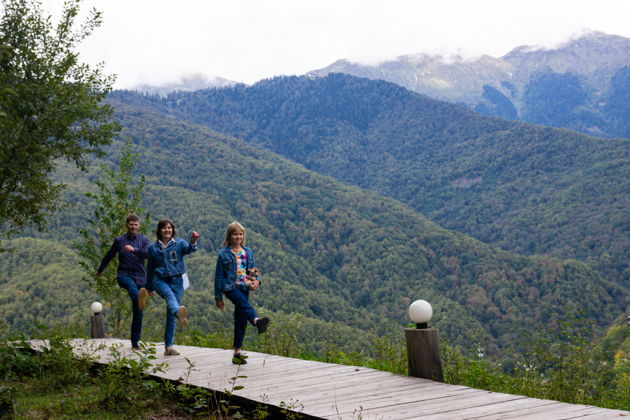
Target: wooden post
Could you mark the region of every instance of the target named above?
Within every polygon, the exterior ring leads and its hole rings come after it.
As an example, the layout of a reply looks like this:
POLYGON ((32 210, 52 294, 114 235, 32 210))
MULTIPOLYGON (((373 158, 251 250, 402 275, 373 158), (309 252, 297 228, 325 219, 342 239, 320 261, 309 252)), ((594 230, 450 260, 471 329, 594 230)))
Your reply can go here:
POLYGON ((105 338, 105 334, 104 319, 101 313, 97 313, 91 316, 91 338, 105 338))
POLYGON ((408 361, 408 375, 442 382, 444 382, 439 349, 439 342, 438 331, 432 328, 425 328, 421 329, 413 328, 405 328, 405 335, 407 347, 408 361))

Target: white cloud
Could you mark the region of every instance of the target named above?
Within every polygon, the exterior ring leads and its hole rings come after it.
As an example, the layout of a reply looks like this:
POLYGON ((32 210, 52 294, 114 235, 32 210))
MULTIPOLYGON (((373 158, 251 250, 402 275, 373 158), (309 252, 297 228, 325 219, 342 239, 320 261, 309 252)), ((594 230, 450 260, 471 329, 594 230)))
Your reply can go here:
MULTIPOLYGON (((105 61, 107 70, 119 75, 117 87, 128 87, 136 84, 178 80, 182 74, 201 73, 249 83, 278 74, 299 74, 325 66, 340 58, 364 62, 376 62, 405 54, 430 53, 502 56, 518 45, 554 46, 585 28, 630 37, 630 3, 626 0, 510 0, 444 0, 440 1, 412 0, 321 0, 308 2, 295 0, 213 0, 183 0, 179 2, 160 0, 85 0, 83 7, 95 6, 104 12, 105 24, 82 46, 82 58, 89 62, 105 61)), ((59 0, 42 3, 51 10, 58 7, 59 0)))

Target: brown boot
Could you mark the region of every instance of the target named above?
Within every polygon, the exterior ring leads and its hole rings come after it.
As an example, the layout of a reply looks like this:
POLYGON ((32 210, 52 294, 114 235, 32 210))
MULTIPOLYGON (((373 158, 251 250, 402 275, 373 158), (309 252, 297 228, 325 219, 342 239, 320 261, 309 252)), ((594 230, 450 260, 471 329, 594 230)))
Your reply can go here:
POLYGON ((138 292, 138 306, 141 311, 144 311, 146 308, 147 300, 149 295, 147 289, 143 288, 140 288, 138 292))
POLYGON ((185 327, 188 323, 187 316, 187 308, 184 306, 180 306, 180 307, 177 313, 177 319, 181 326, 185 327))

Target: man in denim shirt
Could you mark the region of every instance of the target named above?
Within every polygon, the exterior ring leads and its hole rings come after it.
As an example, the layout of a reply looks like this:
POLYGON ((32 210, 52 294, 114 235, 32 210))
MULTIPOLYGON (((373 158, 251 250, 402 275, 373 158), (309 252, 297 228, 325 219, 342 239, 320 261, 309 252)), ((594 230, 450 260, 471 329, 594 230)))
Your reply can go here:
POLYGON ((126 217, 127 234, 116 237, 111 247, 104 257, 96 273, 99 278, 108 264, 118 252, 117 282, 119 286, 127 291, 131 300, 133 315, 131 327, 131 342, 133 350, 139 350, 143 316, 143 311, 146 307, 147 291, 144 287, 146 283, 145 268, 144 261, 147 257, 150 240, 145 236, 138 233, 140 222, 138 216, 132 214, 126 217))

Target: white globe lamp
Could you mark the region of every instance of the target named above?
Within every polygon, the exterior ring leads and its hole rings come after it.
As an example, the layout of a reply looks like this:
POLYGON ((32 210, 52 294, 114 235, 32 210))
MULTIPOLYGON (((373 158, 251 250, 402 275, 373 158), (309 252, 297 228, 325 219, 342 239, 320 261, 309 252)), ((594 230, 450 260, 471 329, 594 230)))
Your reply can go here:
POLYGON ((409 310, 409 316, 412 321, 416 324, 416 328, 420 329, 424 329, 428 328, 428 323, 432 317, 433 311, 431 305, 427 301, 423 300, 416 300, 410 305, 409 310))
POLYGON ((103 307, 101 303, 97 301, 95 302, 93 302, 90 307, 91 312, 95 315, 100 313, 102 311, 103 307))

